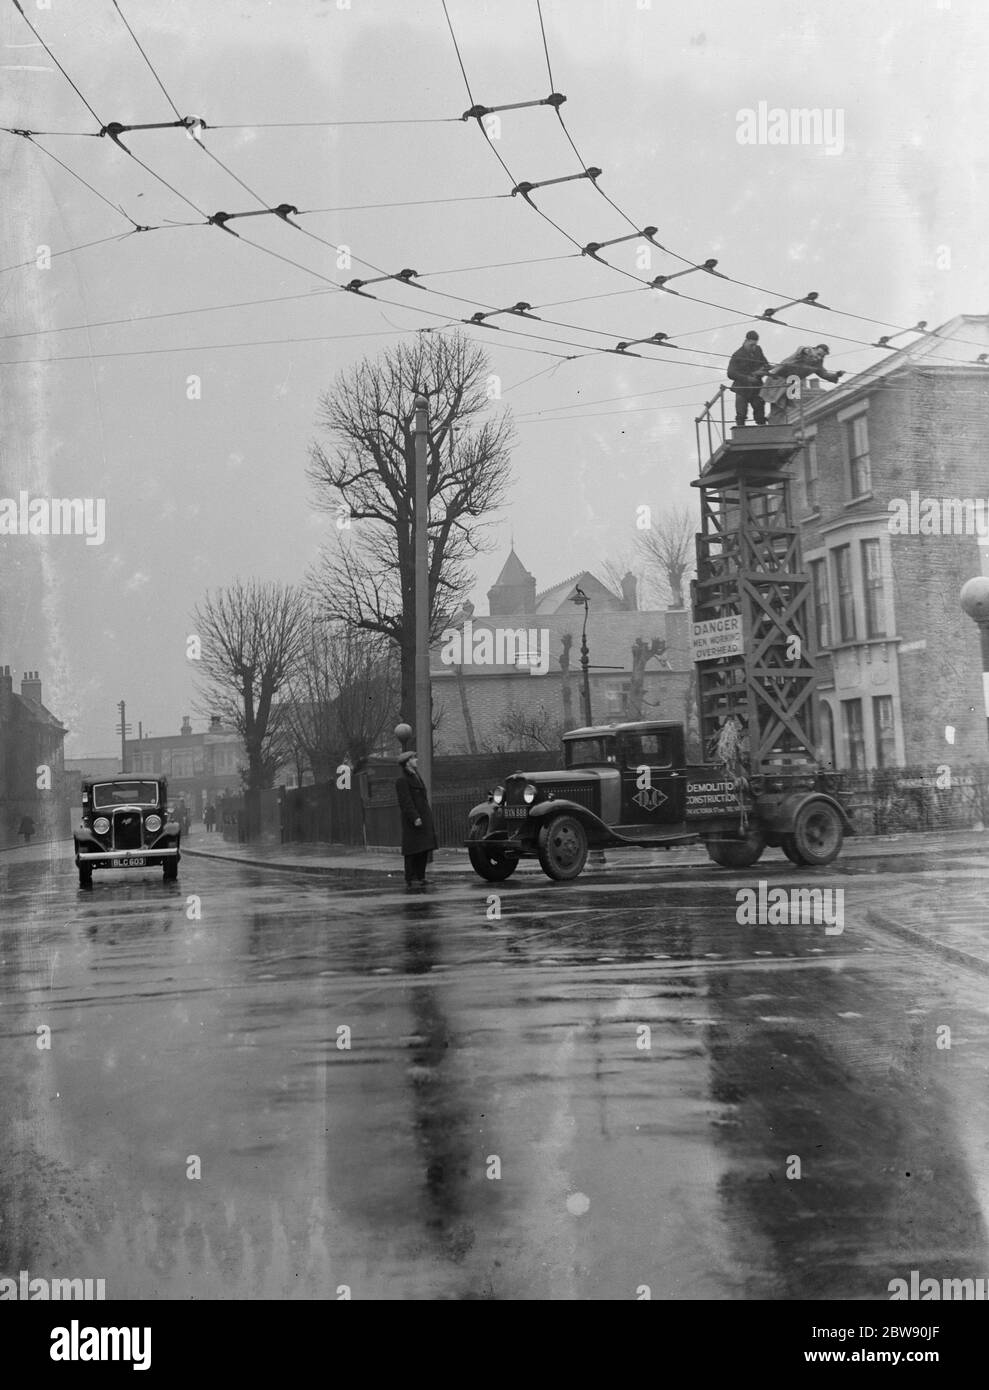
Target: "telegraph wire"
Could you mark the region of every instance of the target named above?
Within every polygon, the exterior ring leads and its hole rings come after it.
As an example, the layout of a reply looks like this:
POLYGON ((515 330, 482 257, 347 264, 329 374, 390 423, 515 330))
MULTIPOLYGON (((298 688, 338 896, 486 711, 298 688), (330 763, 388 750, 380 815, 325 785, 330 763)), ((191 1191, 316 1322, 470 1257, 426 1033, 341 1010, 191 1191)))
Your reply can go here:
MULTIPOLYGON (((0 361, 0 367, 95 360, 96 359, 164 355, 179 352, 190 353, 264 346, 304 344, 384 336, 403 336, 423 332, 419 326, 402 329, 373 330, 354 333, 221 343, 185 345, 172 347, 110 351, 0 361)), ((543 349, 526 348, 513 344, 499 344, 506 349, 534 353, 538 355, 558 357, 560 363, 576 359, 569 356, 547 352, 543 349)), ((477 343, 482 341, 465 334, 466 340, 477 343)))
MULTIPOLYGON (((51 259, 75 253, 89 248, 106 244, 113 241, 120 241, 133 234, 132 232, 114 234, 86 243, 51 253, 51 259)), ((0 275, 16 269, 38 266, 36 256, 25 261, 6 267, 0 268, 0 275)), ((31 336, 31 333, 24 334, 0 335, 0 337, 31 336)), ((62 331, 56 329, 42 331, 62 331)))
POLYGON ((175 104, 147 54, 123 13, 117 0, 112 0, 115 9, 142 56, 178 120, 183 120, 182 116, 175 104))
POLYGON ((32 146, 45 154, 117 214, 124 217, 131 225, 132 229, 139 229, 139 224, 118 205, 113 202, 50 150, 25 132, 12 131, 16 134, 21 134, 32 146))
POLYGON ((46 52, 51 59, 101 128, 106 125, 99 116, 52 51, 39 32, 27 17, 19 0, 11 0, 14 6, 46 52))

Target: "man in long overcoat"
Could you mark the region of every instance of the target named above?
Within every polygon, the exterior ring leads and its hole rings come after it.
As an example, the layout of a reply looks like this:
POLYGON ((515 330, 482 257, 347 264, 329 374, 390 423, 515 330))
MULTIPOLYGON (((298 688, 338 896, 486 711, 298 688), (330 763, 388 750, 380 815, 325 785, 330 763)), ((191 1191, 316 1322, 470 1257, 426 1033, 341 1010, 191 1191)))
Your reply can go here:
POLYGON ((770 364, 759 344, 759 334, 753 330, 746 333, 742 346, 732 355, 727 368, 727 374, 732 383, 732 389, 736 396, 736 426, 742 427, 746 424, 748 409, 752 408, 754 422, 757 426, 765 424, 765 403, 760 395, 764 374, 769 371, 770 364))
POLYGON ((406 891, 424 890, 426 867, 431 852, 439 847, 425 785, 418 771, 416 752, 407 750, 400 755, 398 761, 402 770, 396 781, 396 795, 401 815, 402 827, 401 847, 404 858, 406 891))

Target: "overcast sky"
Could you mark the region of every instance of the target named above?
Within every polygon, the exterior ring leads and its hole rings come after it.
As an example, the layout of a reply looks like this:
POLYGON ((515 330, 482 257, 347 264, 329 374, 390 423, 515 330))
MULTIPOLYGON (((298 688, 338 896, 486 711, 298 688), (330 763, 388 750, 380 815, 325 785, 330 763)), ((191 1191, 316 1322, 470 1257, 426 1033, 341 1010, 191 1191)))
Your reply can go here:
MULTIPOLYGON (((240 576, 299 581, 335 533, 333 518, 314 509, 305 470, 318 396, 344 368, 421 330, 526 299, 548 324, 499 319, 502 331, 468 330, 486 346, 518 428, 510 502, 490 532, 496 548, 478 561, 474 601, 482 613, 511 536, 540 588, 631 550, 637 505, 695 505, 694 415, 723 379, 725 359, 765 307, 815 291, 840 314, 802 305, 760 330, 772 361, 804 342, 830 342, 833 366, 856 372, 882 355, 866 345, 891 327, 985 312, 989 11, 983 0, 839 0, 803 8, 788 2, 542 0, 553 85, 581 164, 550 107, 505 112, 495 145, 516 181, 558 178, 597 165, 603 177, 546 188, 532 197, 581 246, 654 224, 659 242, 694 263, 716 256, 725 274, 773 293, 695 273, 673 283, 677 298, 594 263, 522 201, 466 110, 471 104, 440 0, 277 0, 120 0, 120 7, 179 112, 208 122, 202 143, 269 205, 293 204, 306 230, 354 255, 348 272, 329 246, 269 215, 233 223, 241 241, 203 223, 203 213, 253 211, 258 202, 180 129, 133 132, 122 139, 175 193, 98 133, 101 124, 168 122, 176 116, 111 0, 22 6, 95 114, 94 118, 8 0, 0 7, 0 126, 67 134, 0 137, 4 211, 0 258, 0 497, 76 496, 106 499, 106 539, 13 536, 1 542, 0 664, 42 671, 47 705, 70 726, 68 756, 113 752, 117 700, 148 734, 176 733, 196 691, 185 655, 192 610, 203 594, 240 576), (760 107, 830 112, 831 145, 738 143, 739 113, 760 107), (334 292, 332 286, 375 271, 419 270, 427 290, 386 282, 379 301, 334 292), (678 350, 644 349, 640 361, 600 350, 660 331, 675 336, 678 350), (43 246, 56 253, 49 269, 36 265, 43 246)), ((447 0, 474 102, 492 106, 542 98, 551 90, 535 0, 447 0)), ((605 252, 618 268, 646 280, 685 266, 657 249, 644 267, 639 237, 605 252)))

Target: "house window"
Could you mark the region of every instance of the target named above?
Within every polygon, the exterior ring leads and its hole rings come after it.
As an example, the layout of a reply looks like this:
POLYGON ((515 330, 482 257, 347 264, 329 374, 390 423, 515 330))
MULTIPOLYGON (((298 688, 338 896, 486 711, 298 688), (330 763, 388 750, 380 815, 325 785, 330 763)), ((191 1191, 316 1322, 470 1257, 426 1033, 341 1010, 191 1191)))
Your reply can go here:
POLYGON ((605 702, 606 712, 610 715, 624 716, 627 712, 627 704, 630 685, 629 681, 608 681, 605 691, 605 702))
POLYGON ((864 585, 867 637, 874 638, 886 636, 885 608, 880 546, 879 540, 867 540, 862 542, 862 562, 864 585))
POLYGON ((893 700, 893 695, 884 695, 873 698, 873 711, 877 767, 886 767, 895 765, 896 760, 893 700))
POLYGON ((816 648, 819 652, 825 650, 831 646, 831 629, 830 596, 825 562, 821 559, 810 563, 814 607, 816 648))
POLYGON ((852 500, 867 495, 871 492, 871 471, 869 455, 868 420, 866 414, 856 416, 845 423, 849 466, 850 491, 852 500))
POLYGON ((837 548, 833 551, 836 587, 838 602, 838 629, 839 641, 850 642, 856 640, 856 630, 851 561, 851 546, 845 545, 837 548))
POLYGON ((820 740, 818 750, 818 760, 826 769, 832 769, 836 766, 835 747, 834 722, 832 711, 827 702, 822 701, 820 705, 820 740))
POLYGON ((818 490, 819 477, 816 439, 811 439, 805 444, 804 459, 804 474, 806 505, 808 512, 813 513, 819 511, 818 490))
POLYGON ((849 765, 853 770, 861 770, 866 767, 862 699, 853 699, 842 702, 845 739, 848 751, 849 765))

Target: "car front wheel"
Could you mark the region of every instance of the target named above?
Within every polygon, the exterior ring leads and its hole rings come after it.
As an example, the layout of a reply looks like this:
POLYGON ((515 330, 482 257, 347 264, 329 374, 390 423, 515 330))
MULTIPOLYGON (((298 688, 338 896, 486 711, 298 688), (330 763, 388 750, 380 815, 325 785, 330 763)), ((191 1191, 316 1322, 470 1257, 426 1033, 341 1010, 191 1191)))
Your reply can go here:
POLYGON ((162 861, 163 879, 166 882, 176 881, 178 877, 178 858, 171 858, 162 861))
POLYGON ((539 831, 538 854, 541 869, 551 878, 558 881, 567 881, 577 878, 585 865, 588 853, 588 838, 583 824, 572 815, 561 815, 555 817, 539 831))
POLYGON ((91 864, 78 864, 79 886, 82 888, 92 888, 93 869, 91 864))

